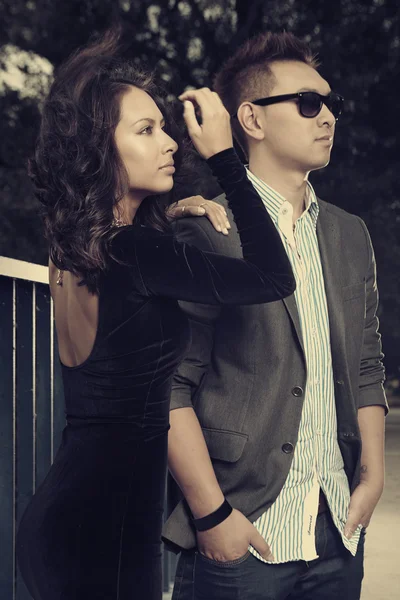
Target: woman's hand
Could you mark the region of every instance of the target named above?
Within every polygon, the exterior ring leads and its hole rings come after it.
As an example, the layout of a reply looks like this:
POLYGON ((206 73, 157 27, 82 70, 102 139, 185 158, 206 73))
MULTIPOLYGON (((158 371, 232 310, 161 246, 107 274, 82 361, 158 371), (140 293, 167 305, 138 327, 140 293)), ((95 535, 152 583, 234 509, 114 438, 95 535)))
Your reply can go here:
POLYGON ((212 92, 209 88, 204 88, 197 90, 189 90, 180 95, 179 98, 184 104, 184 118, 192 141, 197 150, 205 160, 216 154, 226 149, 233 147, 233 141, 229 115, 216 92, 212 92), (201 126, 196 118, 195 107, 200 109, 202 122, 201 126))
POLYGON ((206 216, 210 221, 216 230, 228 236, 228 229, 231 228, 225 208, 216 202, 210 200, 206 200, 201 196, 197 195, 180 200, 169 207, 166 214, 169 218, 174 219, 188 217, 193 217, 206 216))

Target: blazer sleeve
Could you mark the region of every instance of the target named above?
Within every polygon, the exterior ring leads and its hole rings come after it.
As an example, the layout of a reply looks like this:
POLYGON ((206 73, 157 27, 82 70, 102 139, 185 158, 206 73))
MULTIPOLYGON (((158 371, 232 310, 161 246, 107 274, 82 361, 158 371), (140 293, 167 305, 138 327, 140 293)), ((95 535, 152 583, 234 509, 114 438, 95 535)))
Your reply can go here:
POLYGON ((366 240, 369 256, 369 265, 366 277, 366 306, 364 334, 361 356, 359 387, 359 399, 358 408, 374 405, 380 405, 384 407, 387 414, 388 406, 383 384, 385 379, 385 372, 382 360, 384 356, 382 352, 381 341, 381 336, 379 332, 379 321, 377 316, 378 298, 379 300, 376 276, 376 263, 372 243, 365 223, 360 218, 360 221, 366 240))
POLYGON ((289 260, 278 233, 265 208, 260 197, 247 177, 246 171, 233 149, 228 149, 212 157, 208 161, 220 184, 224 189, 235 218, 243 250, 243 259, 225 256, 209 251, 203 251, 188 243, 180 242, 172 235, 162 234, 146 227, 137 235, 135 227, 128 227, 115 238, 118 242, 115 249, 120 259, 135 266, 135 274, 140 277, 140 288, 144 295, 165 297, 209 304, 255 304, 275 301, 294 293, 295 281, 289 260))

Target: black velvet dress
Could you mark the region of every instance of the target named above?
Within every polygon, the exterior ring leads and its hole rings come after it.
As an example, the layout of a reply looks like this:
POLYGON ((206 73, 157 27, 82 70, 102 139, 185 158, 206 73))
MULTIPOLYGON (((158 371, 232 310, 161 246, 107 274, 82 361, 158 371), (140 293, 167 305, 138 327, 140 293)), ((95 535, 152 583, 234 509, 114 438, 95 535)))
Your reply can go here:
POLYGON ((113 260, 100 285, 98 330, 92 352, 84 363, 74 368, 63 367, 67 422, 61 444, 49 473, 30 502, 19 527, 17 546, 19 565, 28 588, 34 600, 161 600, 161 533, 167 457, 167 440, 171 378, 189 343, 190 335, 187 319, 179 309, 178 299, 211 304, 248 304, 274 301, 294 292, 294 281, 289 262, 277 232, 235 153, 231 148, 211 158, 209 163, 226 193, 240 231, 245 261, 201 251, 190 245, 178 243, 173 236, 145 227, 130 226, 122 228, 114 240, 113 253, 123 264, 113 260))

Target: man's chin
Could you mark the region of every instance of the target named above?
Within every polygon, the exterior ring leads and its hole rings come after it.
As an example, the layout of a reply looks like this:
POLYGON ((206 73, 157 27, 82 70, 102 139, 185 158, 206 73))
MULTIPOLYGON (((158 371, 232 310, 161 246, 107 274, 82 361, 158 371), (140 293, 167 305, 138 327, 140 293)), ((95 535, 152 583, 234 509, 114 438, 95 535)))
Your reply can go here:
POLYGON ((330 160, 330 156, 327 160, 323 161, 319 161, 308 167, 308 171, 313 171, 322 169, 329 165, 330 160))

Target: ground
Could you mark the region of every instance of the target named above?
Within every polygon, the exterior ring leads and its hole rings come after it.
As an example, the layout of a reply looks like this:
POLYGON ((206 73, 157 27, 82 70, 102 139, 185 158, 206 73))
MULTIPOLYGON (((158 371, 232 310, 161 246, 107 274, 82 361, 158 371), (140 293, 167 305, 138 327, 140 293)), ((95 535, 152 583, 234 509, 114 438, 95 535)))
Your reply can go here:
POLYGON ((384 492, 374 514, 367 532, 366 543, 365 568, 365 575, 361 600, 395 600, 400 597, 400 575, 399 558, 400 528, 400 407, 392 407, 386 421, 386 482, 384 492))

